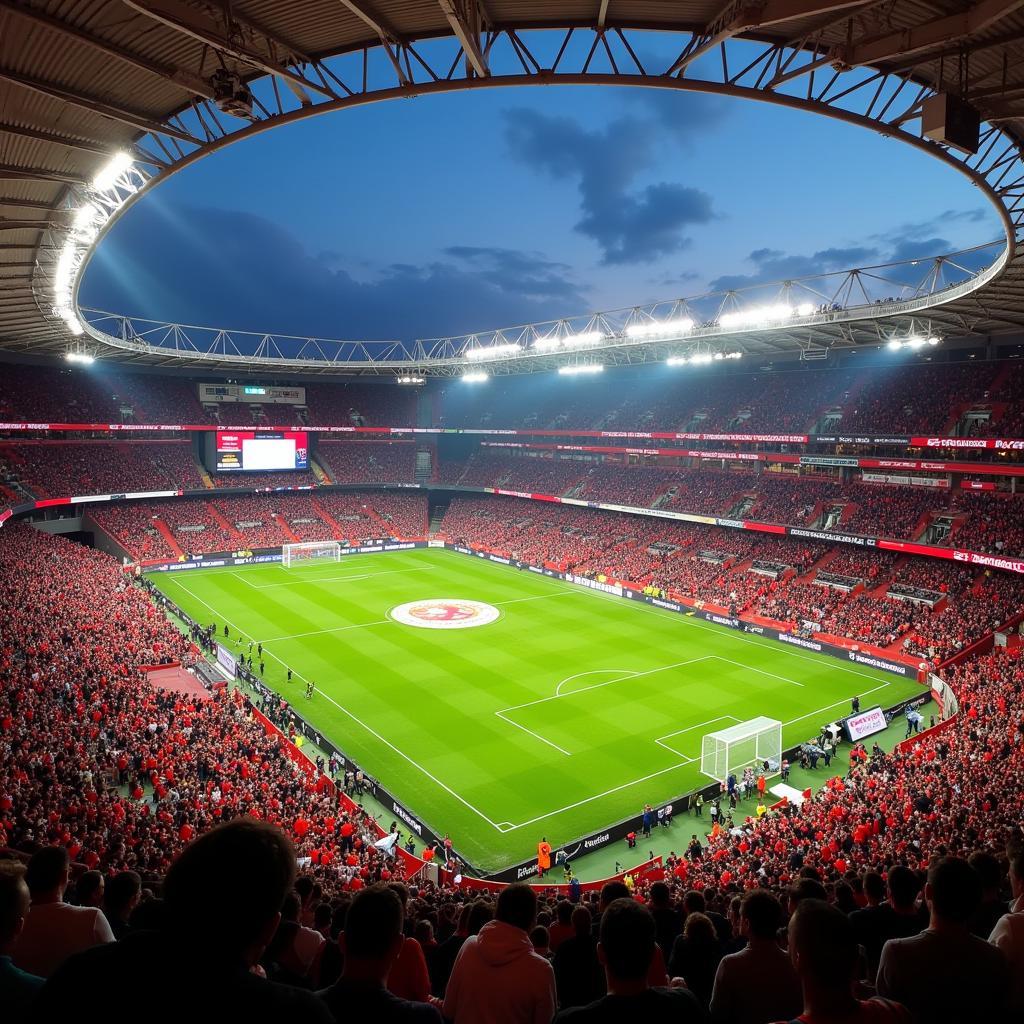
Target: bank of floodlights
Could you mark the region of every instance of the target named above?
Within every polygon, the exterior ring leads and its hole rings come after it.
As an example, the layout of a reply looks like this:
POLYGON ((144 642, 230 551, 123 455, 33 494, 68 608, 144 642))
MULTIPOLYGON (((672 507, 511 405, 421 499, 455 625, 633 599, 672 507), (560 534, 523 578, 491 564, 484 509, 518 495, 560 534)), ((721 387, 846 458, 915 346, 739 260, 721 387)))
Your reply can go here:
POLYGON ((465 351, 463 355, 466 360, 476 362, 495 359, 517 355, 521 352, 521 346, 516 343, 507 343, 473 348, 465 351))
POLYGON ((488 373, 476 371, 478 372, 467 372, 462 375, 461 380, 467 383, 481 383, 487 381, 489 377, 488 373))
POLYGON ((593 330, 560 336, 552 335, 535 339, 532 345, 533 350, 539 352, 551 352, 561 350, 574 350, 600 344, 606 337, 601 331, 593 330))
POLYGON ((425 378, 417 376, 400 376, 395 379, 399 385, 421 385, 425 383, 425 378))
POLYGON ((561 366, 558 369, 558 374, 564 376, 592 375, 601 373, 604 369, 604 364, 588 363, 561 366))
POLYGON ((636 340, 661 339, 681 336, 687 334, 694 328, 695 324, 691 318, 683 317, 664 321, 652 321, 644 323, 630 325, 626 330, 627 337, 636 340))
POLYGON ((795 307, 785 303, 757 306, 722 314, 718 318, 719 326, 723 328, 742 328, 766 326, 783 322, 796 317, 806 317, 814 314, 815 308, 812 303, 803 303, 795 307))
POLYGON ((673 367, 700 365, 706 365, 716 362, 730 360, 737 360, 742 358, 742 352, 737 351, 729 352, 719 352, 714 353, 706 352, 700 352, 687 356, 679 356, 669 357, 666 361, 666 365, 673 367))
POLYGON ((887 348, 892 351, 899 351, 906 348, 914 351, 918 351, 926 346, 935 347, 939 345, 942 340, 936 336, 926 336, 915 334, 911 334, 904 338, 891 338, 887 344, 887 348))
POLYGON ((98 171, 80 205, 73 210, 67 235, 61 248, 53 274, 53 299, 52 314, 63 320, 71 336, 81 336, 85 330, 74 309, 73 292, 75 277, 90 247, 107 221, 139 186, 141 179, 133 173, 134 165, 131 155, 119 151, 98 171))

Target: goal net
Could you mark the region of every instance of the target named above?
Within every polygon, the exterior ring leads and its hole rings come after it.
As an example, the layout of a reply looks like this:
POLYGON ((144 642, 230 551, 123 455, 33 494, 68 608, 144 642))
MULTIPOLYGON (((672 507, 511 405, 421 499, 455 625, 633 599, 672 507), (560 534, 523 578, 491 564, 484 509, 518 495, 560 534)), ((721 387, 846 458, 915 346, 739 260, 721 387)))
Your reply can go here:
POLYGON ((777 773, 780 769, 782 749, 782 722, 764 717, 757 717, 725 729, 704 735, 702 742, 701 773, 720 782, 725 782, 730 774, 740 775, 743 769, 749 766, 764 771, 764 763, 768 762, 768 774, 777 773))
POLYGON ((341 544, 337 541, 290 543, 282 546, 282 565, 287 568, 299 563, 313 561, 340 561, 341 544))

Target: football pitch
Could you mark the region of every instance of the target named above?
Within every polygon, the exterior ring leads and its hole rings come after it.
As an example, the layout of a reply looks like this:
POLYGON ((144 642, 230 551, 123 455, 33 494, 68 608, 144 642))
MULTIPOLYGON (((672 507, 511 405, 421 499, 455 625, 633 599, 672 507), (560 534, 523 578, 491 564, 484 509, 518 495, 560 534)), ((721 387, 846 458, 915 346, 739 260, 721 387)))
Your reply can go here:
POLYGON ((152 581, 192 618, 263 643, 266 683, 286 697, 306 719, 440 835, 450 832, 456 849, 482 870, 494 871, 528 858, 542 835, 555 847, 593 833, 652 804, 673 799, 705 782, 699 763, 702 735, 760 715, 782 720, 786 746, 816 735, 821 725, 847 712, 852 695, 860 695, 862 707, 888 706, 922 691, 915 682, 543 576, 438 548, 344 557, 341 562, 311 561, 287 569, 278 564, 154 573, 152 581), (317 686, 312 701, 303 700, 307 679, 317 686))

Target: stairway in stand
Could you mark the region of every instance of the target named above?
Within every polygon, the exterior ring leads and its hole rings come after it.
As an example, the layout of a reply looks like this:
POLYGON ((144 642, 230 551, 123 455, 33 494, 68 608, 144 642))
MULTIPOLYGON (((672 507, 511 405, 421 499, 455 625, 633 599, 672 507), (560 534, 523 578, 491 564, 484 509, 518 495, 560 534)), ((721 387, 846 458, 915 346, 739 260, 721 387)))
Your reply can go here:
POLYGON ((158 518, 153 518, 152 522, 156 529, 162 536, 176 557, 181 558, 185 556, 185 552, 180 546, 167 524, 162 520, 158 518))
POLYGON ((216 506, 213 502, 207 502, 206 505, 212 517, 221 527, 232 541, 238 544, 240 548, 246 547, 247 543, 246 539, 233 523, 230 522, 216 506))
POLYGON ((291 528, 289 523, 278 513, 273 513, 272 518, 276 521, 282 532, 289 542, 297 543, 301 543, 301 539, 291 528))
POLYGON ((341 525, 326 509, 316 498, 311 498, 311 505, 315 512, 327 525, 331 531, 333 540, 345 540, 347 537, 347 533, 341 525))

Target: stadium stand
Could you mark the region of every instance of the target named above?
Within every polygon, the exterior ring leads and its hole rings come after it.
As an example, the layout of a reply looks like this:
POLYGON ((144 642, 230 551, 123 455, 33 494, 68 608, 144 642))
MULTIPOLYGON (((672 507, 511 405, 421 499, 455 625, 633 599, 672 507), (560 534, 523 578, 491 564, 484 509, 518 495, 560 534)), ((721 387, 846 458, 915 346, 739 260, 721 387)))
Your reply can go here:
POLYGON ((322 440, 318 444, 314 456, 328 472, 332 481, 336 483, 387 483, 415 481, 416 458, 415 443, 405 441, 391 442, 356 441, 349 442, 322 440))

